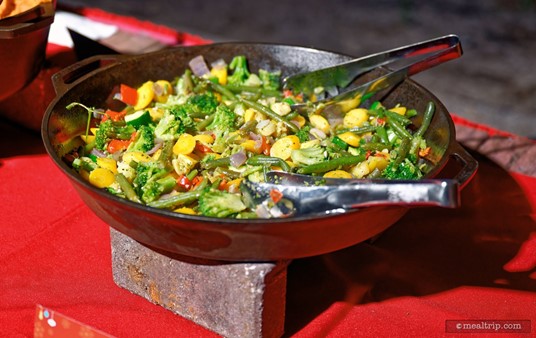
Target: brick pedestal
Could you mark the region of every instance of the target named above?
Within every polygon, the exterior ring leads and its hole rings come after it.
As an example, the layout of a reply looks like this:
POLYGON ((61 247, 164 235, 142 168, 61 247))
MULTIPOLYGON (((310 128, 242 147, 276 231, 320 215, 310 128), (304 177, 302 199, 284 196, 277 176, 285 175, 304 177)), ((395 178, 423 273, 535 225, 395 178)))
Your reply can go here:
POLYGON ((116 284, 144 298, 215 332, 226 337, 278 337, 282 335, 284 327, 286 282, 288 262, 236 263, 195 260, 159 252, 143 245, 111 228, 112 261, 113 277, 116 284))

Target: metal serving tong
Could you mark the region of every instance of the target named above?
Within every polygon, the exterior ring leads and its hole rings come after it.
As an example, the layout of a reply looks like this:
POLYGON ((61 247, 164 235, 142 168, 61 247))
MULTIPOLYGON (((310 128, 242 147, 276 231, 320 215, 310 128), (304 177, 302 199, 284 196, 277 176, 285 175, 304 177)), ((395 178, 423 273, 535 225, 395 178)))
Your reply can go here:
POLYGON ((459 192, 457 179, 428 179, 407 181, 401 180, 337 179, 273 171, 266 173, 266 183, 256 183, 245 179, 241 185, 241 189, 247 203, 250 207, 263 217, 270 218, 281 218, 293 216, 343 213, 355 208, 385 205, 424 206, 437 206, 449 208, 455 208, 459 206, 459 192))
MULTIPOLYGON (((319 88, 324 88, 327 97, 317 101, 316 104, 321 104, 325 107, 346 101, 373 95, 398 84, 408 77, 450 60, 460 57, 463 54, 459 38, 454 34, 441 37, 401 47, 359 58, 334 66, 325 68, 310 72, 293 75, 283 79, 283 86, 296 92, 311 95, 319 88), (364 84, 345 89, 359 76, 378 67, 389 65, 397 61, 415 59, 417 60, 387 74, 364 84)), ((308 104, 297 104, 292 107, 299 110, 306 108, 308 104)))

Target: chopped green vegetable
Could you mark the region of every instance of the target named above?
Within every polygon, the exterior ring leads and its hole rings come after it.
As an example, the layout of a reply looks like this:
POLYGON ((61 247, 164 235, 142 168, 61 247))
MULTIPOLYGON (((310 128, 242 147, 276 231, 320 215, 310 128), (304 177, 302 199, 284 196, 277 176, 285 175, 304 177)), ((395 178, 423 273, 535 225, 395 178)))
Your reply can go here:
POLYGON ((311 147, 292 150, 291 157, 294 163, 302 165, 311 165, 325 161, 324 149, 318 145, 315 145, 311 147))
POLYGON ((248 68, 247 61, 246 57, 242 55, 234 57, 229 65, 229 69, 233 72, 228 78, 228 83, 235 85, 243 85, 249 77, 250 73, 248 68))
POLYGON ((245 210, 247 206, 242 201, 240 195, 236 194, 233 194, 214 189, 207 189, 199 196, 199 210, 202 215, 212 217, 227 217, 245 210))

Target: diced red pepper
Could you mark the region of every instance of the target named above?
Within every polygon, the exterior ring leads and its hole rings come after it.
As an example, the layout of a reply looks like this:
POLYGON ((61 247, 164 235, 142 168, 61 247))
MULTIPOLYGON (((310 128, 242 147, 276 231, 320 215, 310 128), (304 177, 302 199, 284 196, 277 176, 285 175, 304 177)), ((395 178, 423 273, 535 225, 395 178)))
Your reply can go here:
POLYGON ((365 155, 366 160, 367 159, 372 155, 372 151, 371 150, 367 150, 366 154, 365 155))
POLYGON ((183 174, 177 179, 177 183, 179 186, 183 191, 187 191, 191 189, 192 187, 192 182, 187 176, 183 174))
POLYGON ((199 175, 193 178, 192 183, 193 188, 195 188, 200 185, 203 180, 203 176, 199 175))
POLYGON ((133 132, 129 140, 124 140, 114 139, 108 142, 107 149, 108 153, 114 153, 118 151, 125 150, 127 149, 130 144, 131 143, 135 140, 137 132, 133 132))
POLYGON ((134 106, 136 105, 138 98, 138 93, 136 89, 124 84, 120 84, 120 89, 121 101, 129 105, 134 106))
POLYGON ((270 194, 270 197, 274 203, 277 203, 282 199, 283 195, 280 191, 276 189, 272 189, 269 194, 270 194))
POLYGON ((207 153, 212 153, 212 149, 209 147, 201 143, 197 142, 195 148, 198 151, 204 154, 207 153))
POLYGON ((376 120, 377 124, 381 126, 385 125, 386 121, 386 119, 381 117, 378 117, 376 120))
POLYGON ((102 118, 101 122, 103 122, 109 119, 115 122, 122 121, 126 115, 126 111, 120 112, 116 112, 111 110, 107 110, 102 118))
POLYGON ((420 149, 418 153, 420 157, 425 157, 429 155, 431 151, 431 147, 427 147, 423 149, 420 149))
POLYGON ((218 190, 228 190, 227 180, 223 179, 218 186, 218 190))
POLYGON ((265 136, 262 136, 262 140, 261 151, 264 155, 269 156, 270 154, 271 145, 270 144, 265 136))
POLYGON ((115 153, 115 152, 127 149, 127 148, 131 142, 131 140, 124 140, 114 139, 110 141, 107 146, 107 151, 110 153, 115 153))

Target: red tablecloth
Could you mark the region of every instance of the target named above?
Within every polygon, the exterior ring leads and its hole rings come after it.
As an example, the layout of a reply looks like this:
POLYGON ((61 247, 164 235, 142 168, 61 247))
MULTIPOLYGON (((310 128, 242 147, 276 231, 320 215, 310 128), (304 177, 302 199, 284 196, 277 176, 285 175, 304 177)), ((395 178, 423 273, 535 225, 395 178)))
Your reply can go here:
MULTIPOLYGON (((414 209, 373 243, 365 243, 327 255, 295 260, 289 265, 285 335, 296 337, 325 337, 374 336, 379 337, 446 336, 446 320, 529 320, 535 333, 536 311, 536 178, 533 161, 536 147, 533 142, 455 117, 461 142, 476 150, 472 152, 480 163, 480 170, 462 193, 462 207, 455 210, 432 208, 414 209), (498 148, 487 151, 485 147, 490 141, 498 148), (519 154, 507 161, 509 154, 519 154)), ((116 286, 112 280, 109 228, 85 206, 69 183, 44 152, 39 135, 2 121, 0 131, 0 337, 32 336, 36 303, 43 305, 117 337, 208 337, 216 335, 199 326, 116 286)))

